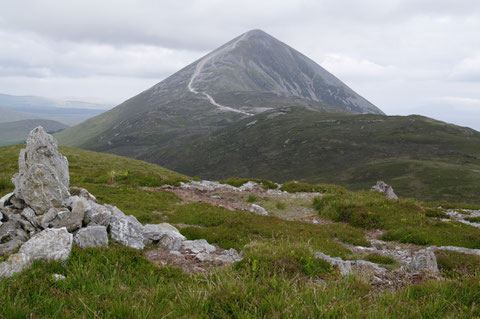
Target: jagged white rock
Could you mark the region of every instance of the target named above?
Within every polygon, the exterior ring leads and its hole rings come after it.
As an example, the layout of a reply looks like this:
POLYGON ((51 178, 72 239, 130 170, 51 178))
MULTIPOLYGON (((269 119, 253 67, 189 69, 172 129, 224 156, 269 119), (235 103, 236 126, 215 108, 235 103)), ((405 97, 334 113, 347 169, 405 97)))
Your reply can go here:
POLYGON ((387 198, 394 199, 398 199, 398 196, 394 193, 393 188, 389 185, 382 181, 378 181, 376 185, 374 185, 371 189, 371 191, 375 191, 380 192, 385 194, 387 198))
POLYGON ((62 207, 63 202, 70 196, 69 189, 69 179, 68 160, 58 152, 57 143, 52 136, 46 133, 42 127, 37 127, 31 131, 27 139, 26 148, 21 150, 18 161, 19 165, 19 173, 15 174, 12 180, 15 186, 15 196, 24 200, 27 205, 34 209, 36 215, 42 215, 48 212, 51 207, 62 207))
POLYGON ((116 207, 113 207, 110 223, 110 232, 112 239, 126 246, 136 249, 144 249, 144 242, 143 227, 134 216, 131 215, 127 216, 116 207))

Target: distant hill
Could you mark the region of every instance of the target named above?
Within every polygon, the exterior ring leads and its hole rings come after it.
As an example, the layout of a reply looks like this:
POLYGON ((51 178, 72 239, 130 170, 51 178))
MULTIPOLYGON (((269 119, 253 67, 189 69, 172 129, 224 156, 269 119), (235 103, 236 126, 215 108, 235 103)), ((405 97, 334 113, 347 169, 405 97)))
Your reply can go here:
POLYGON ((227 126, 240 120, 265 111, 278 108, 297 105, 321 112, 350 113, 369 113, 384 114, 379 109, 351 89, 316 63, 299 52, 264 32, 259 30, 253 30, 237 37, 147 90, 105 113, 79 125, 66 130, 57 136, 61 144, 121 154, 133 153, 147 156, 153 150, 159 150, 178 139, 183 139, 227 126))
POLYGON ((0 124, 0 146, 16 144, 23 143, 26 139, 30 131, 34 128, 38 126, 42 126, 48 133, 53 133, 58 132, 68 127, 68 126, 62 123, 56 121, 39 119, 32 119, 28 120, 23 120, 5 123, 0 124))
POLYGON ((0 123, 39 118, 53 120, 64 123, 68 125, 75 125, 89 118, 93 117, 102 113, 110 107, 109 105, 100 103, 92 103, 83 101, 69 100, 56 100, 42 97, 32 96, 17 96, 4 94, 0 94, 0 109, 2 112, 2 116, 0 119, 0 123))
POLYGON ((384 180, 393 185, 396 192, 403 197, 414 197, 426 200, 439 200, 480 202, 480 133, 472 129, 453 125, 420 116, 346 115, 315 112, 298 107, 266 112, 244 120, 230 126, 171 147, 165 151, 152 153, 143 159, 160 163, 173 170, 189 175, 209 179, 221 179, 232 176, 264 178, 279 182, 298 180, 314 183, 326 182, 344 185, 352 189, 368 189, 378 180, 384 180))

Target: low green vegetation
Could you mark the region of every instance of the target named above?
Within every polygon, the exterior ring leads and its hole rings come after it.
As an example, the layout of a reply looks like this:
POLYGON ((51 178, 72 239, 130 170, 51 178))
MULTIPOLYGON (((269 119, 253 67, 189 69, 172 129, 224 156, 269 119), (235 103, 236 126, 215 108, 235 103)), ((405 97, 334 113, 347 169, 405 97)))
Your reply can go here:
POLYGON ((456 252, 452 251, 436 251, 437 263, 440 271, 446 276, 450 278, 474 277, 479 274, 480 268, 480 256, 474 255, 470 255, 456 252))
POLYGON ((446 214, 444 210, 436 208, 432 209, 427 208, 426 210, 425 208, 425 215, 426 217, 439 218, 449 219, 451 217, 447 214, 446 214))
POLYGON ((247 202, 251 203, 255 202, 257 198, 256 197, 255 195, 249 195, 247 199, 247 202))
POLYGON ((422 245, 430 245, 445 246, 450 245, 471 248, 480 248, 480 229, 456 222, 445 222, 432 218, 427 217, 420 204, 412 200, 392 200, 377 192, 349 192, 341 195, 327 195, 315 200, 314 204, 320 215, 337 222, 344 222, 356 227, 364 229, 383 229, 387 231, 381 238, 385 240, 422 245))
POLYGON ((342 194, 346 192, 344 188, 340 186, 327 184, 317 184, 315 185, 303 182, 290 181, 285 183, 281 186, 280 190, 290 192, 288 193, 307 192, 316 192, 330 194, 342 194))

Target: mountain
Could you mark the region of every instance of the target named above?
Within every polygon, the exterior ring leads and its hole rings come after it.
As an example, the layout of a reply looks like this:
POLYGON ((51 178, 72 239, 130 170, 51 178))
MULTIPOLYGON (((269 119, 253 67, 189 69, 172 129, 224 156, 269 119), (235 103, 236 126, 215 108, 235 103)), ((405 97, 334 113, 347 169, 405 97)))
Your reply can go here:
POLYGON ((77 124, 102 113, 112 106, 102 103, 95 103, 77 100, 58 100, 35 96, 17 96, 4 94, 0 94, 0 110, 4 116, 0 119, 0 123, 31 119, 47 119, 56 121, 71 125, 77 124))
POLYGON ((147 90, 103 114, 56 135, 62 144, 127 155, 134 153, 140 158, 146 158, 152 150, 166 149, 177 140, 225 127, 240 120, 268 110, 288 106, 303 106, 309 109, 323 112, 346 113, 370 113, 383 114, 381 111, 313 61, 292 48, 260 30, 252 30, 232 40, 147 90))
POLYGON ((38 126, 42 126, 46 132, 51 134, 62 130, 68 127, 68 126, 62 123, 56 121, 39 119, 31 119, 29 120, 23 120, 11 122, 3 123, 0 126, 0 145, 6 145, 22 143, 25 141, 30 131, 34 128, 38 126))

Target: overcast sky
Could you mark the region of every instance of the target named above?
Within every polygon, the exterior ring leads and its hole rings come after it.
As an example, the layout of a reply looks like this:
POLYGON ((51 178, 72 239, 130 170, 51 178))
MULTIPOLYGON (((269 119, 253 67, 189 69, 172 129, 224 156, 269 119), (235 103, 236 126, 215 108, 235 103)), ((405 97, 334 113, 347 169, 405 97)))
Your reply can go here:
POLYGON ((480 130, 480 0, 470 0, 241 0, 236 1, 218 0, 178 0, 174 1, 146 0, 29 0, 2 1, 0 9, 0 93, 19 95, 37 95, 56 98, 70 97, 96 99, 118 103, 146 89, 210 51, 242 33, 252 29, 261 29, 310 57, 389 115, 420 114, 480 130))

